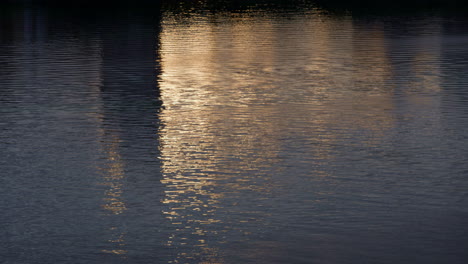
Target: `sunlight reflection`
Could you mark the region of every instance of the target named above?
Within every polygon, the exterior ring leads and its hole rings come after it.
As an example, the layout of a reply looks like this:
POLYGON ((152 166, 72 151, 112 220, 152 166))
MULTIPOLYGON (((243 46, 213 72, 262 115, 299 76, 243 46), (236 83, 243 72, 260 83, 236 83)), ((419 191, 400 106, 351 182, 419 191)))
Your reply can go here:
MULTIPOLYGON (((103 187, 103 194, 101 207, 105 213, 104 215, 105 219, 108 223, 104 232, 109 238, 106 240, 107 248, 99 250, 103 253, 119 256, 119 258, 126 258, 127 251, 125 248, 125 238, 126 232, 122 227, 116 226, 113 220, 127 210, 126 201, 122 198, 125 178, 125 164, 120 153, 120 137, 118 133, 106 127, 105 122, 105 116, 101 107, 96 112, 87 114, 92 118, 95 119, 99 126, 97 131, 101 154, 103 155, 102 163, 97 166, 97 170, 100 172, 101 176, 97 185, 103 187)), ((96 96, 100 94, 100 77, 91 85, 94 87, 96 96)), ((102 100, 98 96, 97 100, 102 100)))
POLYGON ((103 208, 113 214, 117 215, 123 213, 127 209, 125 202, 121 199, 122 193, 122 189, 123 185, 122 181, 124 178, 124 165, 121 157, 118 151, 119 145, 119 140, 117 135, 114 134, 109 136, 111 137, 109 144, 106 144, 105 150, 107 155, 108 165, 107 163, 107 168, 104 168, 105 172, 101 185, 105 186, 108 188, 105 192, 104 204, 102 206, 103 208))
MULTIPOLYGON (((218 17, 199 18, 195 24, 170 15, 163 20, 161 55, 163 71, 160 82, 163 100, 166 108, 161 114, 164 127, 161 133, 163 169, 163 182, 166 186, 164 202, 168 207, 164 213, 175 227, 175 232, 168 239, 167 245, 182 247, 188 243, 205 249, 215 241, 222 242, 219 225, 225 225, 226 219, 219 218, 218 210, 226 210, 222 201, 240 191, 269 194, 274 186, 271 169, 274 163, 283 163, 298 167, 297 161, 307 156, 319 163, 332 159, 332 147, 340 136, 329 131, 338 131, 343 122, 356 128, 380 131, 391 126, 392 121, 386 110, 391 107, 391 94, 381 91, 367 96, 367 90, 356 85, 358 92, 349 86, 354 79, 364 80, 369 87, 384 82, 387 75, 385 53, 382 47, 382 34, 371 46, 378 57, 359 62, 359 50, 353 51, 353 34, 342 34, 337 42, 335 38, 336 30, 352 28, 352 20, 335 21, 305 17, 280 22, 302 24, 308 32, 304 37, 297 37, 304 32, 288 32, 286 36, 280 28, 284 25, 267 16, 255 19, 255 23, 250 23, 251 17, 233 16, 229 23, 217 24, 218 17), (348 65, 359 65, 354 71, 348 71, 348 65), (297 56, 297 49, 304 52, 310 56, 297 56), (306 149, 295 157, 296 148, 306 149), (373 67, 380 70, 369 73, 368 69, 373 67), (353 101, 359 94, 360 102, 353 101), (331 79, 334 85, 326 86, 331 79)), ((328 174, 317 169, 310 174, 318 176, 328 174)), ((177 258, 190 258, 185 252, 177 258)), ((247 219, 238 219, 239 223, 249 223, 247 219)), ((204 252, 192 253, 191 258, 204 252)))
MULTIPOLYGON (((313 13, 294 17, 284 17, 272 14, 215 14, 185 17, 169 13, 163 17, 160 48, 162 70, 160 81, 162 99, 165 105, 160 117, 164 126, 161 132, 161 155, 165 188, 164 213, 174 226, 175 231, 168 239, 167 245, 182 248, 190 246, 206 249, 224 242, 223 233, 229 232, 227 226, 232 225, 245 234, 242 225, 251 221, 237 215, 237 219, 227 219, 223 213, 256 214, 254 206, 241 213, 235 207, 227 208, 232 198, 241 204, 244 195, 254 192, 266 197, 282 190, 276 189, 294 183, 295 171, 307 172, 310 178, 333 178, 332 173, 320 169, 335 159, 336 147, 344 142, 353 148, 378 147, 395 125, 395 84, 391 80, 396 74, 389 55, 389 49, 382 25, 356 24, 351 17, 332 18, 313 13)), ((433 76, 441 75, 435 67, 418 64, 414 66, 422 72, 434 71, 433 76)), ((201 257, 205 252, 184 252, 177 259, 201 257)), ((419 83, 429 89, 436 89, 428 84, 436 85, 432 79, 419 83)), ((259 217, 252 221, 262 221, 259 217)))
MULTIPOLYGON (((125 201, 122 197, 125 177, 124 164, 120 152, 120 140, 117 133, 112 133, 104 128, 100 128, 102 146, 102 150, 105 155, 105 161, 99 169, 102 171, 102 181, 97 184, 105 187, 102 207, 108 216, 109 217, 115 217, 123 213, 128 209, 125 201)), ((107 241, 109 246, 108 249, 102 249, 101 252, 114 255, 120 255, 125 258, 126 250, 122 248, 125 246, 125 236, 126 232, 119 227, 112 225, 106 231, 110 237, 107 241)), ((98 114, 96 116, 100 121, 101 125, 103 122, 103 116, 98 114)))

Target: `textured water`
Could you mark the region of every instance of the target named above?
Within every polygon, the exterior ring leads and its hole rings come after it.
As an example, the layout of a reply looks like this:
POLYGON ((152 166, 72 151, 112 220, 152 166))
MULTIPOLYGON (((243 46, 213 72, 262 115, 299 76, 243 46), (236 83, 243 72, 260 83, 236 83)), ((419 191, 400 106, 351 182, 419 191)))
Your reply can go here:
POLYGON ((445 263, 465 263, 468 259, 468 22, 464 16, 429 13, 375 15, 349 12, 336 14, 312 6, 290 9, 260 7, 243 9, 213 10, 202 4, 194 9, 165 7, 142 10, 95 11, 36 8, 11 8, 0 11, 0 263, 445 263))

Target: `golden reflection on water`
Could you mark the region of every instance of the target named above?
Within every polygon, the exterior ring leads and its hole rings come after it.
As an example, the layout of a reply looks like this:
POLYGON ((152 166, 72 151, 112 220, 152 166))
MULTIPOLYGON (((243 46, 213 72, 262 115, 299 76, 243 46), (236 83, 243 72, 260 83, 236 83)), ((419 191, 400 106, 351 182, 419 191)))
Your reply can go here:
POLYGON ((96 185, 102 188, 101 207, 104 213, 104 223, 105 228, 104 233, 109 234, 105 242, 106 248, 99 251, 108 254, 116 255, 126 259, 127 250, 123 249, 125 245, 125 238, 126 232, 121 226, 117 226, 109 219, 117 217, 122 214, 128 209, 125 201, 122 196, 123 192, 125 178, 124 163, 120 153, 120 137, 117 131, 108 128, 105 124, 105 114, 103 108, 104 103, 100 97, 103 78, 102 75, 103 59, 100 53, 102 49, 101 43, 97 41, 97 45, 93 55, 96 60, 92 66, 96 68, 92 71, 88 71, 96 75, 88 80, 89 89, 92 89, 92 98, 96 103, 95 112, 91 112, 87 114, 89 118, 95 122, 97 130, 97 142, 98 149, 103 158, 96 168, 101 178, 97 179, 96 185))
POLYGON ((121 231, 118 227, 110 227, 109 230, 112 235, 115 236, 108 240, 111 246, 109 247, 112 249, 103 249, 102 252, 104 253, 116 255, 121 255, 123 256, 128 253, 128 251, 120 248, 126 245, 125 244, 125 235, 126 233, 121 231))
POLYGON ((127 209, 125 203, 122 198, 122 194, 123 180, 125 176, 124 171, 124 165, 121 157, 118 151, 119 145, 119 139, 116 133, 108 136, 107 140, 110 141, 105 146, 105 152, 107 156, 107 168, 102 169, 105 171, 103 177, 103 181, 100 185, 106 186, 105 196, 103 199, 104 202, 102 206, 105 210, 112 214, 117 215, 123 213, 127 209))
MULTIPOLYGON (((120 139, 118 133, 105 129, 103 125, 99 130, 100 138, 102 149, 105 159, 105 161, 99 169, 102 174, 101 182, 97 184, 105 187, 102 200, 102 207, 108 217, 116 217, 127 210, 127 206, 125 201, 122 197, 125 177, 124 164, 119 150, 120 146, 120 139)), ((125 246, 125 236, 126 232, 120 226, 116 226, 109 221, 110 226, 106 230, 110 237, 107 241, 108 249, 102 249, 101 252, 114 255, 118 255, 124 258, 128 251, 122 248, 125 246)), ((97 117, 102 125, 104 123, 102 114, 96 114, 97 117)))
MULTIPOLYGON (((181 248, 180 255, 173 261, 205 255, 204 250, 208 250, 212 256, 218 256, 216 243, 223 243, 223 225, 237 219, 228 219, 217 212, 226 210, 224 200, 246 191, 267 195, 275 190, 275 184, 284 184, 288 179, 273 179, 272 175, 288 166, 299 166, 302 161, 306 166, 333 161, 335 146, 351 138, 360 138, 354 143, 377 147, 395 124, 394 84, 390 82, 396 72, 389 57, 388 46, 382 25, 356 25, 351 17, 331 18, 317 13, 285 18, 266 14, 258 15, 221 14, 185 17, 169 14, 163 16, 160 53, 163 72, 160 77, 160 86, 165 109, 161 114, 163 126, 161 133, 161 154, 165 195, 163 202, 167 208, 164 213, 174 226, 174 233, 168 238, 167 245, 181 248), (201 248, 199 252, 186 252, 182 249, 187 245, 201 248)), ((310 177, 328 177, 330 173, 317 169, 310 169, 310 177)), ((434 76, 440 75, 436 66, 417 64, 424 71, 433 71, 434 76)), ((437 88, 437 82, 421 80, 420 85, 432 90, 437 88)))
MULTIPOLYGON (((101 206, 104 212, 104 221, 108 222, 105 232, 109 237, 106 241, 106 249, 100 249, 102 253, 110 254, 126 258, 127 250, 124 249, 125 243, 125 237, 126 233, 121 226, 116 226, 111 219, 123 214, 127 209, 126 201, 122 198, 125 178, 124 163, 120 153, 120 138, 118 132, 105 128, 104 121, 105 115, 100 107, 96 113, 88 114, 99 124, 98 131, 98 140, 101 152, 104 158, 103 161, 97 168, 100 173, 101 177, 96 185, 103 187, 103 194, 101 206)), ((95 86, 95 94, 99 94, 99 85, 95 86)))

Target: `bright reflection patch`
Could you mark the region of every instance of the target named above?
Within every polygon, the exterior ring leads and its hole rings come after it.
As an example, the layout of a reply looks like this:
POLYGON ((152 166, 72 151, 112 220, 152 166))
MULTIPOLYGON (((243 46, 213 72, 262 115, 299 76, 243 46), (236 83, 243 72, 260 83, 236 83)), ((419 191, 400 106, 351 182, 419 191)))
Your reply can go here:
MULTIPOLYGON (((165 215, 174 227, 174 233, 168 237, 167 245, 179 248, 181 252, 174 262, 202 256, 204 250, 215 252, 218 245, 227 239, 223 234, 235 230, 247 236, 250 232, 243 229, 243 225, 263 219, 248 216, 257 214, 255 206, 239 211, 237 203, 254 204, 263 200, 248 201, 249 194, 256 193, 255 197, 274 197, 275 192, 285 192, 277 186, 288 186, 298 170, 315 178, 331 176, 322 167, 335 159, 335 149, 344 141, 351 145, 378 146, 395 125, 396 121, 393 113, 396 109, 394 97, 397 85, 393 81, 399 73, 391 57, 392 48, 388 43, 381 25, 365 26, 355 25, 351 16, 335 19, 316 13, 285 17, 269 14, 219 14, 180 16, 168 13, 163 16, 160 49, 162 72, 159 83, 165 108, 160 115, 163 126, 161 133, 161 154, 163 173, 165 215), (198 252, 183 252, 189 246, 201 248, 198 252)), ((438 67, 420 68, 438 74, 438 67)), ((436 90, 437 82, 431 82, 430 90, 436 90)), ((427 80, 420 80, 426 86, 427 80)))

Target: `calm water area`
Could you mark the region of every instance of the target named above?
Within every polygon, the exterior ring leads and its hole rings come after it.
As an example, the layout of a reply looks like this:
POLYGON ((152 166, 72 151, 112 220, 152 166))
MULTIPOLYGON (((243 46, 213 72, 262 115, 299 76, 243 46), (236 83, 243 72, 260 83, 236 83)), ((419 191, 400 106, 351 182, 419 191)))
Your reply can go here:
POLYGON ((468 262, 468 15, 443 12, 336 12, 309 5, 297 7, 259 6, 217 9, 203 3, 116 10, 68 9, 45 7, 9 7, 0 9, 0 263, 11 264, 75 263, 79 264, 148 263, 266 263, 358 264, 431 263, 463 264, 468 262))

